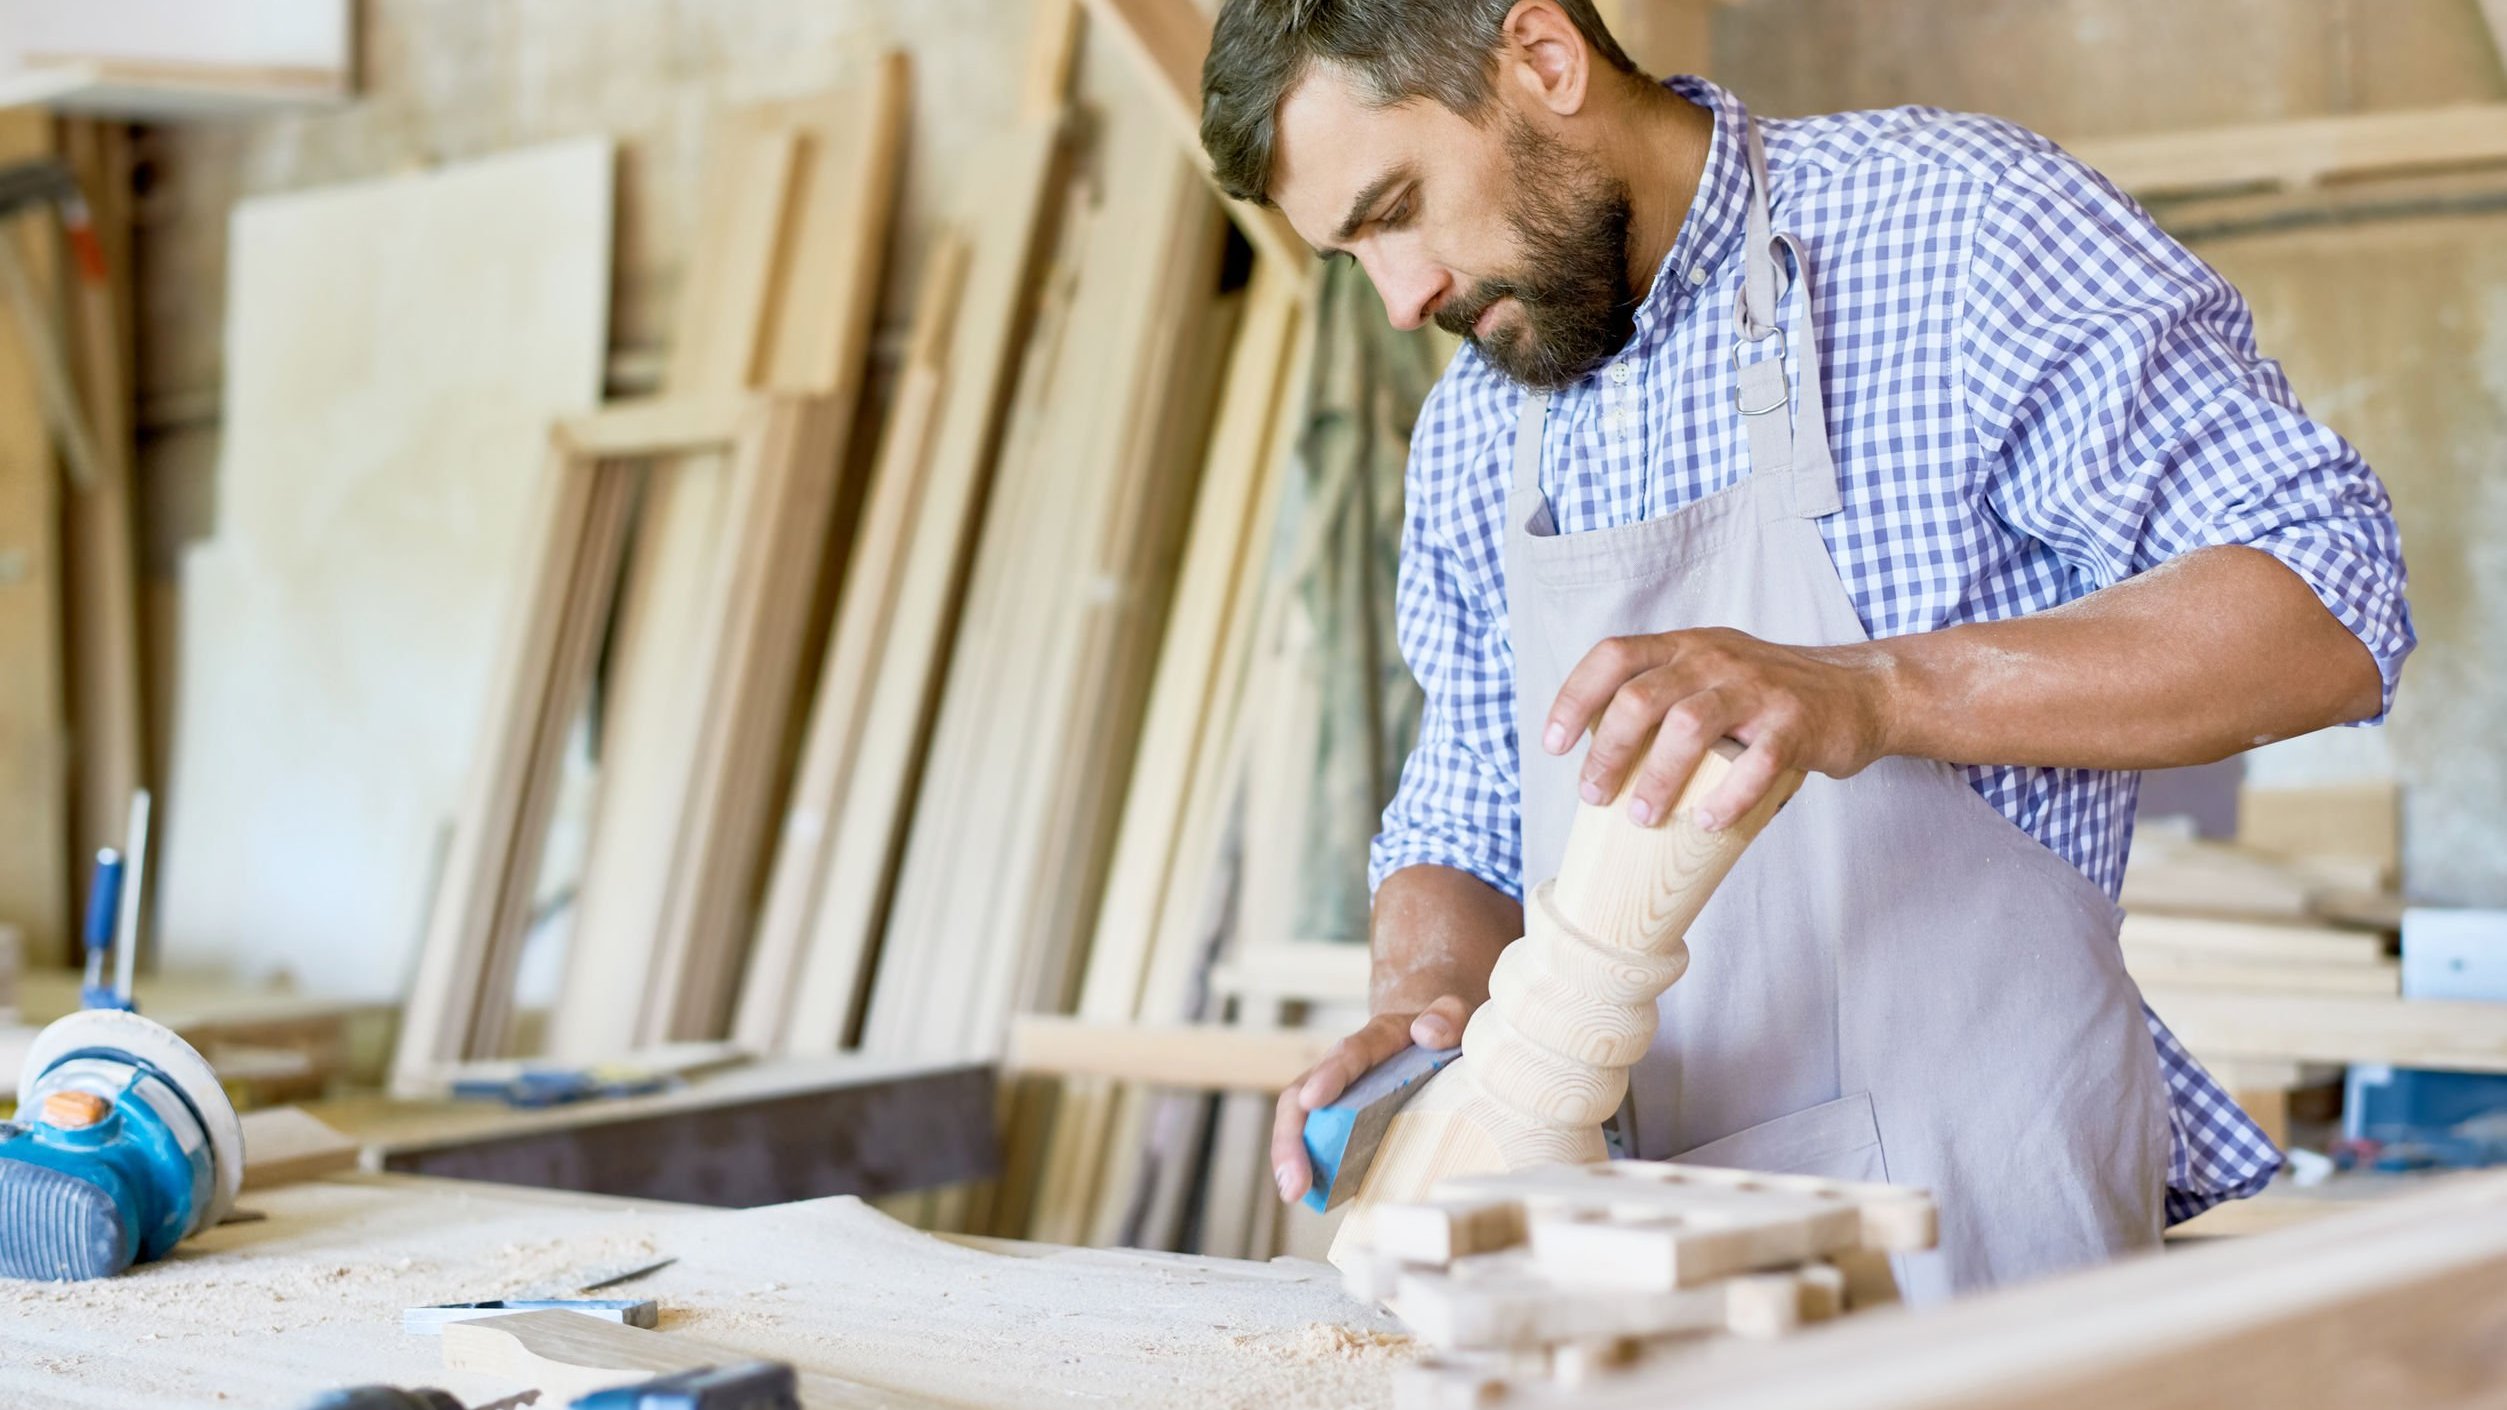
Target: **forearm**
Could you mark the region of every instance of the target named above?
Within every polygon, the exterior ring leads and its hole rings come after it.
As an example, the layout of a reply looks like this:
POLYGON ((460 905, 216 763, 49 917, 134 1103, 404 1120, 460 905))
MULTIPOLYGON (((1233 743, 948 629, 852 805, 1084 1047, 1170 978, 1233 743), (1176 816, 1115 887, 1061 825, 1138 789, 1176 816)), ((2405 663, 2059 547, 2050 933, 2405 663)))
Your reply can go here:
POLYGON ((2210 762, 2262 743, 2372 716, 2382 695, 2375 659, 2293 571, 2260 550, 2222 546, 2193 553, 2060 608, 2023 618, 1908 636, 1838 650, 1837 660, 1869 672, 1883 701, 1883 751, 1962 763, 2114 769, 2158 768, 2210 762))
POLYGON ((1375 1013, 1413 1013, 1444 995, 1458 996, 1474 1007, 1486 998, 1488 977, 1502 948, 1523 933, 1520 904, 1471 873, 1443 866, 1413 864, 1385 877, 1376 894, 1371 927, 1372 968, 1371 1007, 1375 1013))

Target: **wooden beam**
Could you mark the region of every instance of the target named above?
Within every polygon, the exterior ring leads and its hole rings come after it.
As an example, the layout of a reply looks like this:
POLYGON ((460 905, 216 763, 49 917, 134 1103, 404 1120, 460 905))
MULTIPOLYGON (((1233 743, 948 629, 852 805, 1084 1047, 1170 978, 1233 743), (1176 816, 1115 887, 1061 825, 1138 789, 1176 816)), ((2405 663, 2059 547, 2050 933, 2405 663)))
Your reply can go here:
POLYGON ((1196 1025, 1130 1025, 1042 1015, 1023 1015, 1013 1021, 1004 1067, 1021 1073, 1112 1078, 1163 1086, 1275 1093, 1284 1089, 1317 1063, 1338 1037, 1333 1032, 1288 1030, 1267 1031, 1196 1025))
POLYGON ((2144 199, 2243 188, 2307 188, 2332 180, 2507 162, 2507 102, 2407 111, 2321 117, 2143 136, 2100 138, 2071 144, 2072 152, 2132 195, 2144 199))
MULTIPOLYGON (((1135 61, 1160 110, 1196 169, 1207 175, 1211 169, 1200 145, 1200 77, 1210 42, 1211 20, 1188 0, 1087 0, 1088 9, 1135 61)), ((1256 251, 1282 269, 1301 287, 1310 285, 1311 250, 1278 209, 1229 200, 1226 210, 1256 251)))
POLYGON ((2379 1063, 2457 1071, 2507 1072, 2507 1004, 2331 995, 2266 994, 2152 986, 2145 988, 2144 999, 2198 1058, 2337 1063, 2379 1063))
POLYGON ((2507 67, 2507 0, 2479 0, 2480 12, 2490 34, 2493 46, 2497 49, 2502 67, 2507 67))

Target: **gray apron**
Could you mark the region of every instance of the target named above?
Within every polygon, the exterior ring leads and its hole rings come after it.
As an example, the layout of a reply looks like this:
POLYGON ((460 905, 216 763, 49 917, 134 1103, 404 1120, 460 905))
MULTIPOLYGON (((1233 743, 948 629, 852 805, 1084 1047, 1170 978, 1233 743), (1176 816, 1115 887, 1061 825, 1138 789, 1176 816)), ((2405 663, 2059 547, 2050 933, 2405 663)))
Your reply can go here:
MULTIPOLYGON (((1900 1283, 1911 1301, 2054 1272, 2158 1243, 2171 1138, 2165 1086, 2137 990, 2122 966, 2116 906, 2072 866, 1997 812, 1944 762, 1893 756, 1844 781, 1814 775, 1754 844, 1690 931, 1691 968, 1660 1000, 1660 1031, 1635 1069, 1620 1120, 1623 1149, 1636 1156, 1930 1187, 1940 1204, 1941 1249, 1899 1261, 1900 1283)), ((1555 874, 1576 806, 1582 749, 1554 758, 1537 747, 1558 688, 1585 651, 1612 636, 1723 626, 1786 645, 1831 645, 1868 640, 1816 522, 1840 509, 1838 475, 1827 440, 1808 266, 1798 242, 1772 234, 1764 150, 1753 124, 1746 268, 1734 365, 1699 374, 1731 377, 1733 413, 1746 419, 1751 471, 1741 482, 1658 520, 1558 536, 1539 482, 1547 397, 1527 395, 1519 420, 1503 556, 1516 681, 1525 883, 1555 874), (1792 262, 1790 328, 1780 323, 1787 292, 1779 251, 1792 262)))

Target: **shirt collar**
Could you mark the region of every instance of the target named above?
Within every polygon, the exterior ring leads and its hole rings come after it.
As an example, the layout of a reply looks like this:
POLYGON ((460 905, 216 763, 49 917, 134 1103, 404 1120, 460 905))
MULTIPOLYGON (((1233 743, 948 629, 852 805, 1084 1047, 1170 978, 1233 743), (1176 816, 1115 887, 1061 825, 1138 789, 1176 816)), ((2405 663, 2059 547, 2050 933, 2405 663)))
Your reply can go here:
POLYGON ((1742 241, 1746 218, 1749 179, 1745 136, 1750 119, 1746 108, 1730 92, 1702 78, 1682 75, 1664 81, 1672 93, 1708 110, 1715 120, 1705 166, 1697 191, 1668 256, 1654 274, 1652 284, 1636 313, 1636 335, 1640 341, 1677 313, 1691 284, 1691 270, 1717 268, 1742 241))

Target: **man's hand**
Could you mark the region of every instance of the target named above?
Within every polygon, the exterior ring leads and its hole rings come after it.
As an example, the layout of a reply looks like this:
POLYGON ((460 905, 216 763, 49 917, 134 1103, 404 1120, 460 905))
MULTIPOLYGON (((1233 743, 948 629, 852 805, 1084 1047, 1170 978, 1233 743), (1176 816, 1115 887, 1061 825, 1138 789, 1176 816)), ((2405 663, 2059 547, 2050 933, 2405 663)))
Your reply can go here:
POLYGON ((1712 832, 1747 814, 1788 768, 1850 777, 1887 752, 1893 680, 1887 655, 1866 646, 1803 648, 1779 646, 1728 629, 1699 629, 1608 639, 1588 652, 1566 679, 1548 715, 1543 744, 1552 755, 1565 753, 1588 728, 1594 733, 1579 785, 1584 802, 1598 805, 1614 798, 1633 767, 1636 777, 1628 810, 1645 826, 1665 817, 1706 750, 1727 735, 1747 747, 1728 778, 1699 808, 1698 822, 1712 832))
POLYGON ((1472 1006, 1461 997, 1448 995, 1431 1002, 1421 1012, 1380 1012, 1356 1033, 1339 1041, 1312 1070, 1279 1096, 1270 1150, 1275 1177, 1283 1203, 1301 1199, 1311 1185, 1312 1173, 1302 1140, 1302 1128, 1308 1113, 1332 1103, 1353 1081, 1413 1043, 1433 1049, 1448 1049, 1459 1043, 1472 1006))

